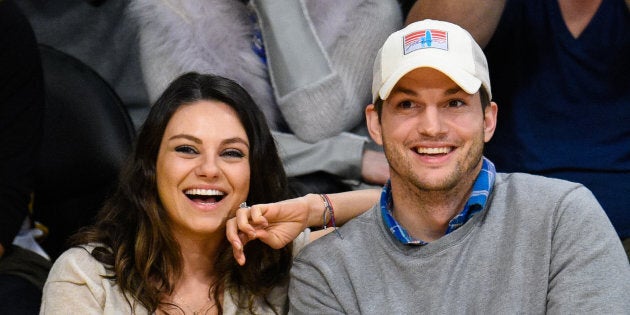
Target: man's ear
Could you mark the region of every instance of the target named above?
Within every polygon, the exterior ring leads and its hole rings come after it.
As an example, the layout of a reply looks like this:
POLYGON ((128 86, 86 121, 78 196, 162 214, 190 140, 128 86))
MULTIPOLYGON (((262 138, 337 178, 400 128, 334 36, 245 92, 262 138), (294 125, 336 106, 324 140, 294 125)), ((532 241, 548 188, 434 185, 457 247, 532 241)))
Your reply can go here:
POLYGON ((366 107, 365 111, 367 126, 369 132, 371 137, 376 144, 382 145, 381 125, 378 113, 374 104, 371 104, 366 107))
POLYGON ((484 142, 488 143, 492 137, 496 128, 497 121, 498 105, 494 102, 490 102, 490 104, 485 108, 484 113, 484 142))

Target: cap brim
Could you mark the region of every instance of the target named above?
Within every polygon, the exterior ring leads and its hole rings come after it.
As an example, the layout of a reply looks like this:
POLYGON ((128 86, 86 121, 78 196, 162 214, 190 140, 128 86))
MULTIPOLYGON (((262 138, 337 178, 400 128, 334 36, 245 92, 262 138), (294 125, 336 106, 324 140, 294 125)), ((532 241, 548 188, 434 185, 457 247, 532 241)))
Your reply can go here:
POLYGON ((387 99, 391 91, 401 78, 413 70, 424 67, 432 68, 443 73, 456 83, 460 87, 469 94, 475 94, 479 89, 483 82, 468 72, 463 70, 459 67, 451 66, 448 62, 437 57, 426 57, 421 59, 411 60, 400 66, 398 68, 386 81, 379 90, 378 96, 383 100, 387 99))

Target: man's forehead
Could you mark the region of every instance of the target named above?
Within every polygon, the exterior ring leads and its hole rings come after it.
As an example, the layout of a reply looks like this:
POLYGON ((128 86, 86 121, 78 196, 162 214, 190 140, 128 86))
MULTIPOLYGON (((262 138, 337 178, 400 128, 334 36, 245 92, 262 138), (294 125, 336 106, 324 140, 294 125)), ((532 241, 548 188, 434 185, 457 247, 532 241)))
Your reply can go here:
MULTIPOLYGON (((390 97, 397 94, 403 94, 412 96, 416 96, 424 90, 427 89, 433 89, 437 87, 416 84, 418 82, 414 80, 405 80, 401 79, 394 87, 390 93, 390 97)), ((444 90, 443 95, 447 96, 450 95, 454 95, 460 93, 471 95, 466 92, 459 86, 455 83, 451 81, 452 84, 447 85, 442 89, 444 90)))

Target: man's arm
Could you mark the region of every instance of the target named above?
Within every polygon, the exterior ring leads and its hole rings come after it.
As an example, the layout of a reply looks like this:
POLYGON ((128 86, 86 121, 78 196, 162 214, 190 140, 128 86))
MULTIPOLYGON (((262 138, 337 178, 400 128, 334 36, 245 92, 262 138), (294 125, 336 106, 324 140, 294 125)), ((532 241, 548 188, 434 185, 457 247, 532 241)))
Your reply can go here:
POLYGON ((547 307, 548 313, 555 314, 588 313, 611 314, 627 313, 630 308, 630 266, 620 241, 611 223, 593 195, 584 186, 572 191, 561 201, 557 212, 556 227, 552 240, 547 307))
POLYGON ((419 0, 415 2, 406 18, 406 24, 425 19, 432 19, 448 21, 457 24, 471 33, 471 34, 482 48, 486 46, 492 37, 499 22, 504 9, 506 0, 490 0, 480 1, 458 0, 419 0))

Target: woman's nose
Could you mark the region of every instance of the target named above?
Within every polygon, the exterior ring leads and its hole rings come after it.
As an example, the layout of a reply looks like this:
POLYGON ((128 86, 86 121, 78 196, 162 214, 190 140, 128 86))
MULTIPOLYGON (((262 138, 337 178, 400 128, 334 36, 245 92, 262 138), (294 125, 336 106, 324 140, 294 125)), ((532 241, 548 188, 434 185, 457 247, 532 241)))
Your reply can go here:
POLYGON ((200 158, 196 170, 196 175, 203 177, 216 177, 219 172, 219 168, 217 164, 217 159, 212 156, 207 155, 200 158))

